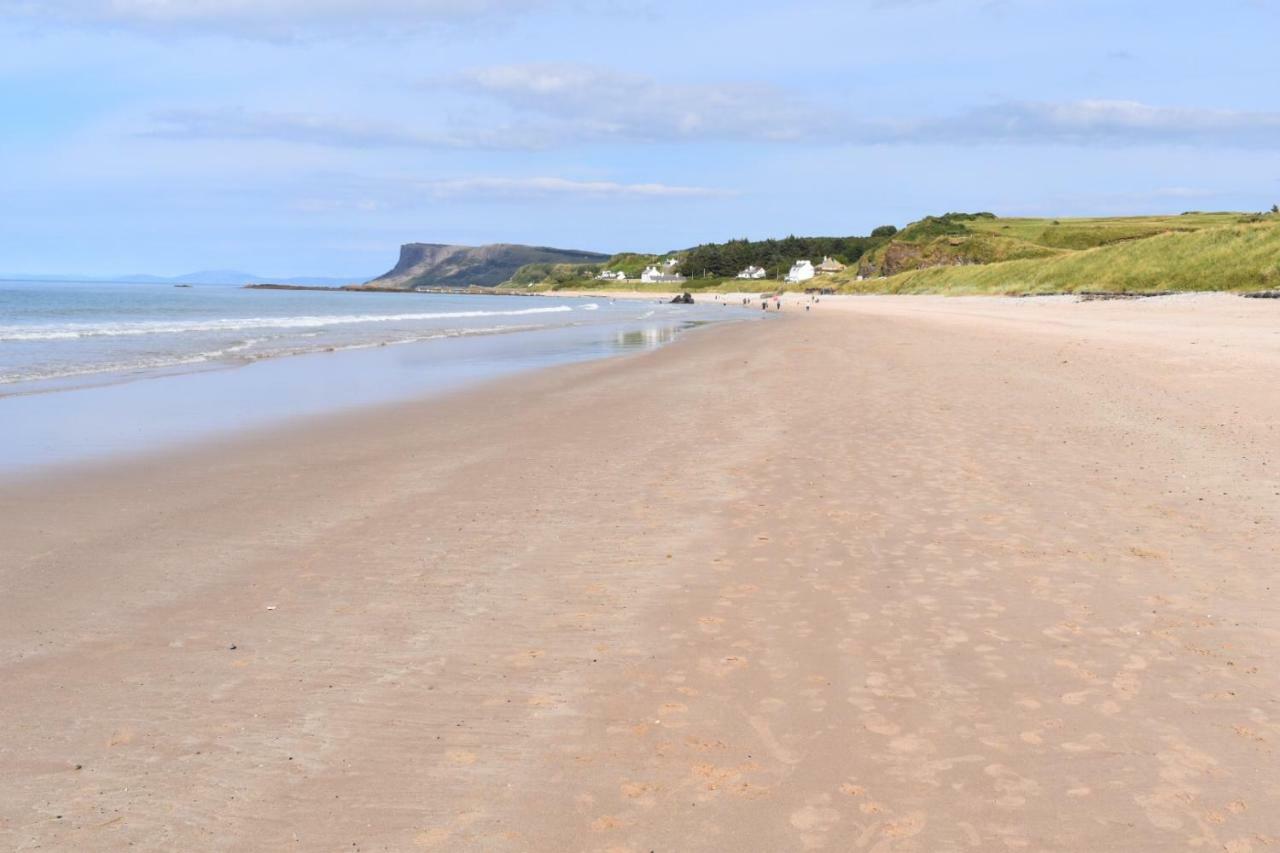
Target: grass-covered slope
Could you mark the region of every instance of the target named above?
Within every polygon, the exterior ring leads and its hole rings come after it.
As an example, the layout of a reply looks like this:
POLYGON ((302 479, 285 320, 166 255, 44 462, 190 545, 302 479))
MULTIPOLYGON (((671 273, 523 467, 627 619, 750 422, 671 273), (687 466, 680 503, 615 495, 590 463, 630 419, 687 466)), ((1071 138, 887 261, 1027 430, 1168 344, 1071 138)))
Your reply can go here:
MULTIPOLYGON (((1178 229, 1163 227, 1165 220, 1061 220, 1064 240, 1093 241, 1092 248, 1059 251, 1039 258, 1018 259, 984 265, 954 265, 904 271, 887 277, 857 281, 842 275, 842 289, 852 292, 921 293, 1030 293, 1094 291, 1139 292, 1216 290, 1253 290, 1280 287, 1280 216, 1270 216, 1246 223, 1239 214, 1207 216, 1194 224, 1172 216, 1184 227, 1178 229)), ((1055 233, 1046 239, 1044 221, 1022 220, 1021 234, 1040 240, 1058 238, 1055 233)), ((981 231, 998 226, 1003 220, 984 221, 981 231)))
POLYGON ((868 253, 859 265, 859 273, 867 277, 893 276, 900 273, 932 267, 998 263, 1005 261, 1051 257, 1125 241, 1141 239, 1172 231, 1189 232, 1240 223, 1246 217, 1237 213, 1190 213, 1176 216, 1058 219, 1030 218, 999 218, 989 213, 949 213, 941 216, 931 216, 910 224, 885 244, 868 253))
POLYGON ((1178 215, 1131 217, 1051 219, 1037 218, 991 218, 979 217, 965 223, 968 231, 977 234, 992 234, 1020 240, 1048 248, 1081 250, 1123 241, 1148 237, 1170 231, 1193 231, 1239 223, 1244 215, 1237 213, 1201 213, 1195 212, 1178 215))

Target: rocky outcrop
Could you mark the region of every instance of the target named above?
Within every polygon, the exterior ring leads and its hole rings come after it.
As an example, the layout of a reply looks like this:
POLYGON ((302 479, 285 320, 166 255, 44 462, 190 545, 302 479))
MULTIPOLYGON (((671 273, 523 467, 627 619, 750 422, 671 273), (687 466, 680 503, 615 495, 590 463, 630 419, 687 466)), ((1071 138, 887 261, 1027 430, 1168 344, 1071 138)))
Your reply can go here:
POLYGON ((464 287, 473 286, 492 287, 507 281, 522 266, 534 263, 561 263, 582 264, 601 263, 610 256, 591 252, 509 244, 494 244, 476 247, 439 244, 412 243, 402 246, 399 261, 391 271, 365 284, 367 289, 407 290, 422 287, 464 287))

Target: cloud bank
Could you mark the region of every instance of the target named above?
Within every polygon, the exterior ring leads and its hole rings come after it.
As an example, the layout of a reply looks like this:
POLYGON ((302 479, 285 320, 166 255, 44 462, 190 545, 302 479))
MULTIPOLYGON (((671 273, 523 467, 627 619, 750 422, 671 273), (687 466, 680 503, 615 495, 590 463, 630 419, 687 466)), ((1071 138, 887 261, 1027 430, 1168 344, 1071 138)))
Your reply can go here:
POLYGON ((177 140, 258 140, 346 148, 494 149, 505 150, 538 147, 535 132, 517 134, 501 126, 485 128, 416 128, 397 123, 364 118, 265 110, 253 111, 236 108, 223 109, 180 109, 159 111, 151 114, 151 125, 138 133, 142 136, 177 140))
POLYGON ((338 194, 326 197, 306 197, 295 203, 294 208, 302 212, 327 214, 339 211, 373 213, 413 209, 429 201, 465 202, 580 201, 677 201, 726 197, 734 194, 717 188, 657 183, 629 183, 600 180, 583 180, 554 176, 519 177, 499 176, 470 176, 437 180, 405 179, 349 182, 335 187, 338 194))
POLYGON ((1066 102, 1015 101, 975 108, 954 117, 886 125, 868 134, 867 141, 941 143, 989 143, 1109 145, 1174 144, 1280 148, 1280 113, 1155 106, 1135 101, 1092 99, 1066 102))
POLYGON ((0 15, 45 24, 90 27, 110 27, 141 31, 214 33, 270 39, 333 35, 398 27, 413 29, 426 25, 462 22, 524 14, 553 6, 557 0, 0 0, 0 15))
POLYGON ((469 178, 423 182, 418 187, 437 198, 502 198, 507 199, 565 197, 604 199, 609 198, 674 199, 702 198, 729 195, 723 191, 710 188, 690 186, 676 186, 658 183, 637 183, 631 184, 603 181, 584 181, 553 177, 511 178, 501 177, 475 177, 469 178))
POLYGON ((818 103, 777 87, 750 83, 690 84, 663 82, 647 76, 582 65, 492 65, 427 83, 419 94, 422 108, 403 113, 436 116, 431 127, 382 122, 375 119, 265 111, 183 109, 155 113, 145 135, 179 139, 261 139, 336 147, 519 150, 610 144, 748 143, 774 145, 1057 145, 1117 147, 1163 145, 1280 149, 1280 112, 1158 106, 1131 100, 1087 99, 1059 102, 1014 100, 972 107, 948 116, 871 118, 849 104, 818 103), (436 94, 473 103, 467 122, 450 121, 445 111, 429 108, 436 94))

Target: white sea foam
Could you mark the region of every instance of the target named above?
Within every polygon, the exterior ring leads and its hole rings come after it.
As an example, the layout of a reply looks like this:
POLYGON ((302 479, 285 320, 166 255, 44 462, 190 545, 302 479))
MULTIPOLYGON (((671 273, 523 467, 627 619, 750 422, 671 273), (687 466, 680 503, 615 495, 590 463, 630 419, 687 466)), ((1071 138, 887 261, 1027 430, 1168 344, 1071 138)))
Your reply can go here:
POLYGON ((473 311, 393 314, 306 315, 298 316, 229 318, 183 321, 130 321, 94 324, 90 323, 72 323, 30 326, 0 326, 0 341, 47 341, 99 337, 111 337, 198 332, 231 332, 255 329, 287 329, 323 327, 341 325, 498 317, 509 317, 572 312, 575 308, 565 305, 506 311, 473 311))
MULTIPOLYGON (((123 360, 113 360, 81 365, 44 365, 37 369, 8 372, 0 370, 0 386, 23 382, 58 380, 107 374, 119 374, 213 364, 218 362, 245 363, 266 359, 325 352, 354 350, 417 343, 443 339, 531 331, 544 327, 535 324, 523 324, 449 329, 436 329, 420 334, 328 346, 298 342, 291 346, 287 342, 312 335, 275 336, 237 341, 222 348, 193 353, 151 354, 123 360), (287 343, 283 346, 270 347, 277 342, 287 343), (253 349, 264 344, 268 345, 266 349, 253 349)), ((500 312, 488 312, 490 316, 500 312)))

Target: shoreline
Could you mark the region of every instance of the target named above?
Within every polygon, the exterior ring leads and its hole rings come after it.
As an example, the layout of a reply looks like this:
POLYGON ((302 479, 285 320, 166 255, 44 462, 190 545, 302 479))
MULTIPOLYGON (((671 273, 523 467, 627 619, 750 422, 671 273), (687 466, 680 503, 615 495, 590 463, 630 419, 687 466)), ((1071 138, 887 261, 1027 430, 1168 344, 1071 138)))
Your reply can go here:
POLYGON ((85 849, 156 848, 605 850, 844 849, 1235 849, 1280 839, 1280 789, 1271 783, 1280 676, 1268 657, 1280 634, 1272 577, 1280 555, 1279 399, 1260 393, 1280 366, 1273 302, 1211 298, 1090 302, 864 298, 781 313, 786 322, 721 324, 636 356, 562 365, 436 397, 352 412, 23 484, 0 484, 0 707, 0 845, 85 849))
POLYGON ((322 347, 307 351, 197 361, 138 371, 98 371, 0 386, 0 417, 10 424, 0 456, 0 478, 37 474, 41 468, 109 455, 136 455, 150 447, 193 443, 226 437, 244 429, 317 417, 348 409, 432 396, 505 375, 516 375, 556 364, 616 356, 664 345, 701 325, 759 319, 746 313, 727 315, 705 312, 623 312, 591 311, 590 318, 609 317, 542 328, 519 326, 421 334, 415 339, 322 347))

